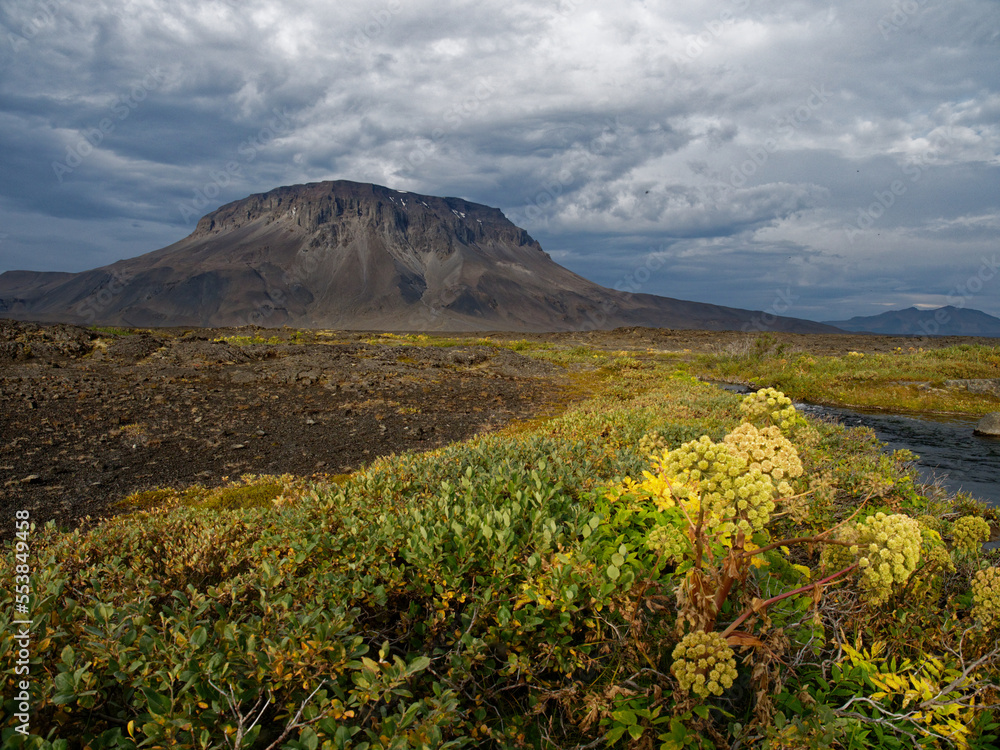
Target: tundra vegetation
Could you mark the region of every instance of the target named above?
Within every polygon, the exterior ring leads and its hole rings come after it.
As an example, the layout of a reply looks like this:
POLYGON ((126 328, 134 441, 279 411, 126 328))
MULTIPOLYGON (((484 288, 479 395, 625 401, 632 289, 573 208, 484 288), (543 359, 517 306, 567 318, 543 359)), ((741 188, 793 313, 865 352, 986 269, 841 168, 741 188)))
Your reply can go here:
MULTIPOLYGON (((74 530, 41 527, 31 532, 31 736, 17 732, 13 586, 0 591, 0 650, 4 748, 285 748, 289 750, 403 748, 830 748, 997 747, 1000 724, 1000 558, 982 547, 996 523, 996 510, 921 484, 906 452, 887 453, 869 431, 803 418, 782 392, 767 388, 744 398, 695 380, 691 370, 737 373, 732 354, 706 360, 492 340, 576 369, 574 390, 564 412, 427 453, 389 456, 321 486, 287 477, 246 477, 217 490, 159 491, 129 498, 133 512, 74 530)), ((962 350, 947 354, 966 373, 997 353, 962 350)), ((793 366, 758 356, 747 378, 793 366)), ((5 549, 6 580, 13 580, 17 540, 5 549)), ((899 353, 910 368, 922 366, 923 353, 899 353)), ((420 347, 432 340, 396 337, 420 347)))
POLYGON ((826 404, 903 412, 951 414, 982 414, 1000 410, 1000 399, 996 395, 971 393, 962 388, 948 387, 947 381, 969 379, 1000 380, 1000 346, 965 344, 925 349, 916 338, 912 346, 898 347, 892 352, 849 352, 842 356, 818 356, 789 345, 772 334, 764 333, 727 345, 721 352, 697 356, 696 372, 723 380, 764 383, 780 389, 791 397, 826 404))

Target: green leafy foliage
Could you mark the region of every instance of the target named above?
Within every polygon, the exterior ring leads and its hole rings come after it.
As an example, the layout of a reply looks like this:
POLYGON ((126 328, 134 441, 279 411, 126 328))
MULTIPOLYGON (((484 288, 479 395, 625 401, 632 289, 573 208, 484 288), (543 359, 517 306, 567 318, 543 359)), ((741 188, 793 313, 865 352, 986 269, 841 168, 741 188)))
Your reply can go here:
POLYGON ((213 341, 227 343, 233 346, 272 345, 280 344, 285 342, 280 337, 276 336, 264 337, 256 335, 231 335, 217 338, 213 341))
MULTIPOLYGON (((884 607, 866 607, 850 582, 817 596, 820 545, 757 554, 714 615, 721 631, 749 608, 756 616, 734 643, 723 680, 703 698, 684 695, 670 667, 682 637, 678 591, 694 565, 682 537, 650 537, 655 528, 685 534, 687 520, 677 505, 658 504, 643 483, 658 470, 639 443, 651 434, 660 455, 705 435, 719 445, 740 421, 739 398, 628 354, 614 354, 629 361, 602 370, 606 383, 594 397, 528 429, 490 435, 428 453, 386 457, 335 484, 314 484, 278 477, 245 478, 220 488, 159 491, 132 499, 131 512, 66 534, 51 527, 31 532, 32 737, 14 730, 14 589, 0 591, 0 689, 4 748, 249 748, 274 749, 659 747, 909 747, 960 742, 986 748, 997 733, 990 709, 998 683, 993 641, 973 629, 971 581, 939 565, 940 582, 919 597, 896 589, 884 607), (906 690, 943 690, 941 705, 907 702, 906 690), (797 587, 810 590, 762 608, 758 604, 797 587), (976 704, 948 715, 944 699, 976 704), (947 734, 950 720, 968 728, 947 734)), ((812 536, 878 512, 945 516, 949 510, 926 499, 904 460, 885 459, 872 437, 829 425, 797 426, 789 435, 802 460, 803 476, 783 476, 798 494, 822 500, 787 514, 779 503, 767 526, 746 539, 758 548, 795 533, 812 536), (864 488, 876 482, 889 487, 856 516, 864 488)), ((702 551, 723 560, 730 550, 719 537, 702 551)), ((3 557, 10 576, 18 563, 16 542, 3 557)))

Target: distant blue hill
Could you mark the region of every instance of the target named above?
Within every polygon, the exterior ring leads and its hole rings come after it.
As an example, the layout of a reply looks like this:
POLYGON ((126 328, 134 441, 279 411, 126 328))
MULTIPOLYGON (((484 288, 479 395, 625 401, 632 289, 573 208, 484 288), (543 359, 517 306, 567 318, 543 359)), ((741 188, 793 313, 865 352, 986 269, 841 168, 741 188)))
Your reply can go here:
POLYGON ((843 321, 826 321, 827 324, 852 332, 863 332, 896 335, 946 335, 992 337, 1000 337, 1000 319, 978 310, 957 308, 953 306, 947 306, 938 309, 922 310, 913 307, 903 310, 891 311, 874 316, 856 317, 843 321))

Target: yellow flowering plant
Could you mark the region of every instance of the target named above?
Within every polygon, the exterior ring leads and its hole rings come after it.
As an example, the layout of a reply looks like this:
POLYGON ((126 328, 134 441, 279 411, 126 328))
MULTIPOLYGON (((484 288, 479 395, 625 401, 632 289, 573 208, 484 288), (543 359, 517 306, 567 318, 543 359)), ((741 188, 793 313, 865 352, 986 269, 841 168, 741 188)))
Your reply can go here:
POLYGON ((972 615, 987 629, 996 628, 1000 623, 1000 568, 994 566, 986 568, 977 572, 972 584, 973 602, 972 615))
POLYGON ((952 529, 954 548, 961 553, 972 555, 978 553, 982 546, 990 538, 990 528, 988 523, 983 519, 977 516, 965 516, 956 520, 952 529))
POLYGON ((686 635, 675 648, 672 654, 674 661, 672 669, 683 691, 692 691, 703 698, 709 695, 722 695, 725 689, 730 688, 737 676, 734 651, 723 637, 719 633, 694 632, 686 635))
POLYGON ((791 400, 783 393, 773 388, 765 388, 757 391, 744 399, 741 406, 745 421, 754 424, 760 424, 778 426, 783 432, 805 424, 805 420, 797 412, 791 400))
POLYGON ((905 583, 916 568, 920 558, 921 534, 918 521, 901 514, 887 515, 881 512, 867 518, 857 528, 858 534, 856 543, 851 547, 851 551, 857 558, 861 574, 861 585, 870 603, 877 605, 885 602, 891 594, 895 585, 905 583))
MULTIPOLYGON (((824 587, 859 570, 862 594, 872 604, 884 603, 894 589, 907 581, 918 565, 922 541, 920 525, 908 516, 879 513, 855 524, 852 518, 820 534, 772 541, 768 527, 785 500, 796 498, 795 484, 805 471, 796 449, 784 432, 804 422, 788 398, 779 392, 769 388, 748 396, 743 402, 744 422, 717 443, 705 435, 671 450, 654 446, 651 469, 643 472, 641 481, 627 480, 608 496, 611 505, 618 503, 617 511, 643 520, 644 548, 655 556, 654 572, 672 567, 678 610, 676 629, 681 640, 674 651, 674 674, 681 689, 702 697, 721 694, 732 682, 735 672, 734 646, 763 646, 754 635, 737 630, 753 617, 762 616, 771 605, 796 595, 810 594, 817 602, 824 587), (718 622, 732 594, 746 582, 750 569, 774 555, 789 554, 791 545, 824 545, 824 577, 763 600, 756 598, 731 622, 720 628, 718 622)), ((808 580, 812 575, 807 567, 783 563, 782 570, 794 570, 808 580)), ((648 450, 654 441, 646 440, 643 447, 648 450)))

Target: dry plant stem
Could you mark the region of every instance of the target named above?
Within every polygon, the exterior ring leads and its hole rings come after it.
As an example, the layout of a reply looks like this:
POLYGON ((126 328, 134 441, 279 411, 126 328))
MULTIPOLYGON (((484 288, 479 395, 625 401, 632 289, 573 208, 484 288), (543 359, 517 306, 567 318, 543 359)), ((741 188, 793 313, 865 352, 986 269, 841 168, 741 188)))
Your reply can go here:
POLYGON ((832 533, 857 516, 865 506, 872 495, 870 494, 849 517, 829 529, 811 537, 801 537, 786 539, 771 543, 763 547, 749 551, 745 550, 741 550, 741 555, 749 558, 755 555, 761 554, 781 546, 789 546, 793 544, 823 542, 827 544, 834 544, 842 546, 853 546, 849 543, 835 540, 829 540, 825 538, 832 533))
MULTIPOLYGON (((959 651, 948 649, 962 661, 964 669, 961 674, 946 686, 940 689, 934 697, 923 701, 905 714, 898 714, 888 711, 883 705, 863 696, 855 696, 835 711, 838 716, 855 718, 868 723, 884 724, 915 739, 914 735, 902 729, 898 724, 891 724, 886 717, 901 721, 914 722, 916 714, 925 711, 931 711, 936 708, 950 706, 981 709, 997 705, 984 702, 976 702, 976 698, 983 693, 995 691, 996 687, 994 683, 974 679, 973 674, 980 667, 995 660, 1000 653, 1000 649, 994 649, 970 664, 966 664, 959 647, 959 651), (872 717, 845 711, 853 704, 859 702, 866 703, 876 710, 881 716, 872 717), (946 700, 947 695, 962 690, 965 694, 956 699, 946 700)), ((922 729, 928 735, 951 743, 951 739, 935 731, 922 729)), ((968 632, 962 635, 962 641, 968 632)))
MULTIPOLYGON (((941 705, 954 704, 965 705, 958 701, 940 701, 943 697, 954 691, 968 688, 970 681, 970 677, 979 667, 995 661, 1000 655, 1000 648, 996 648, 966 666, 964 657, 961 651, 961 645, 969 631, 967 630, 963 634, 960 640, 958 653, 952 650, 960 659, 964 668, 961 674, 948 685, 940 690, 934 698, 922 702, 919 707, 923 709, 935 704, 941 705)), ((990 689, 995 688, 994 684, 990 683, 985 686, 990 689)))
MULTIPOLYGON (((774 499, 775 505, 791 500, 805 497, 809 495, 814 494, 815 490, 810 490, 795 495, 791 495, 786 497, 779 497, 774 499)), ((788 510, 781 513, 771 513, 770 518, 772 521, 778 519, 783 518, 791 514, 788 510)))
POLYGON ((858 567, 857 562, 814 583, 803 586, 791 591, 772 597, 753 608, 749 608, 722 632, 722 637, 727 637, 740 625, 752 615, 781 600, 813 590, 853 571, 858 567))
POLYGON ((764 553, 781 546, 789 546, 794 544, 824 542, 823 543, 849 547, 854 545, 849 542, 823 539, 832 529, 815 536, 786 539, 771 543, 763 547, 752 550, 741 550, 737 554, 743 558, 749 558, 764 553))
MULTIPOLYGON (((845 711, 846 708, 856 702, 868 704, 873 708, 882 712, 884 716, 889 716, 898 720, 909 721, 913 713, 901 715, 885 711, 880 704, 866 697, 855 696, 843 706, 834 710, 837 716, 856 719, 865 723, 883 725, 892 731, 906 735, 911 741, 915 748, 919 736, 882 717, 870 717, 863 714, 845 711)), ((938 733, 928 732, 931 737, 943 738, 938 733)))
POLYGON ((260 721, 272 701, 269 695, 265 704, 261 707, 264 698, 261 694, 256 702, 246 715, 241 712, 239 702, 231 685, 227 692, 209 680, 209 684, 224 697, 237 722, 234 739, 226 738, 227 744, 236 750, 241 750, 244 739, 260 721), (256 718, 246 727, 246 723, 259 708, 261 708, 256 718))
POLYGON ((290 719, 281 735, 271 744, 265 750, 275 750, 280 747, 295 729, 299 729, 322 720, 329 712, 329 708, 324 710, 317 716, 303 722, 302 715, 305 708, 312 699, 320 690, 325 685, 326 681, 322 680, 319 684, 307 698, 301 702, 294 716, 290 719))
POLYGON ((700 570, 702 566, 702 560, 704 549, 704 536, 703 532, 704 514, 704 509, 699 503, 699 508, 698 521, 695 527, 695 536, 696 542, 694 566, 700 570))
MULTIPOLYGON (((695 546, 695 563, 697 567, 701 566, 702 553, 706 553, 711 564, 715 561, 709 548, 704 548, 703 539, 704 510, 699 506, 699 512, 697 524, 691 517, 681 502, 677 502, 676 506, 682 513, 688 525, 689 534, 692 538, 691 540, 695 546)), ((672 492, 673 486, 668 480, 667 485, 672 492)))
MULTIPOLYGON (((737 536, 734 552, 731 552, 727 560, 721 583, 717 590, 714 602, 714 610, 716 614, 720 611, 730 592, 735 581, 741 577, 741 573, 745 571, 745 563, 740 567, 741 557, 735 553, 735 549, 742 550, 745 543, 745 534, 741 531, 737 536)), ((714 631, 714 619, 710 626, 714 631)))

